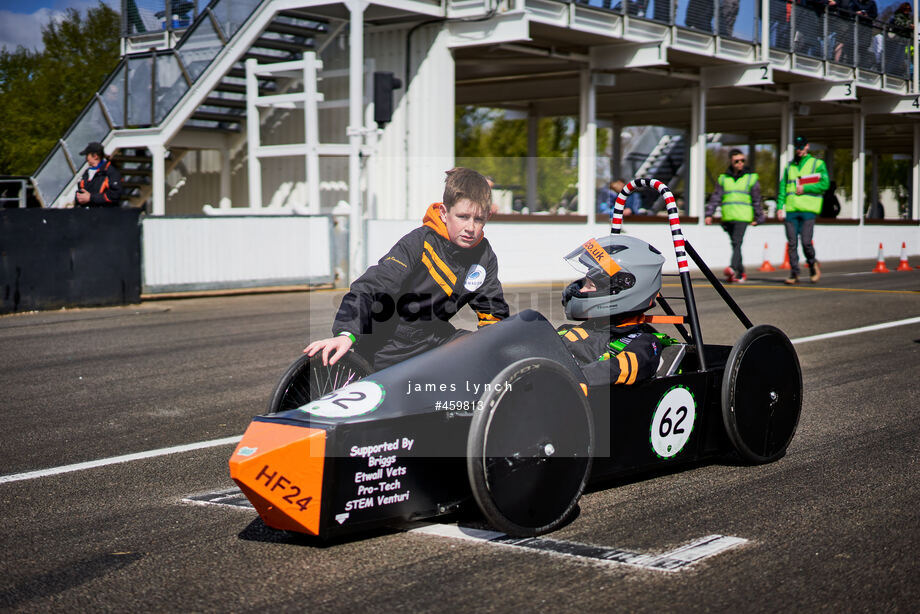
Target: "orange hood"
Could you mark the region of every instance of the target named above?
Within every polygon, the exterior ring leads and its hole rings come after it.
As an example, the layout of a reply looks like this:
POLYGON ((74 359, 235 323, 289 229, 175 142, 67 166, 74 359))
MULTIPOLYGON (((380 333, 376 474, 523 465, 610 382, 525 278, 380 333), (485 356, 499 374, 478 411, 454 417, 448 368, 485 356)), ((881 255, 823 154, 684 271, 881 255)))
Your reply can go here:
MULTIPOLYGON (((432 203, 426 211, 423 217, 423 225, 432 229, 445 239, 450 241, 448 230, 446 225, 442 220, 440 216, 440 207, 442 203, 432 203)), ((470 247, 475 247, 484 237, 484 232, 479 241, 470 247)))

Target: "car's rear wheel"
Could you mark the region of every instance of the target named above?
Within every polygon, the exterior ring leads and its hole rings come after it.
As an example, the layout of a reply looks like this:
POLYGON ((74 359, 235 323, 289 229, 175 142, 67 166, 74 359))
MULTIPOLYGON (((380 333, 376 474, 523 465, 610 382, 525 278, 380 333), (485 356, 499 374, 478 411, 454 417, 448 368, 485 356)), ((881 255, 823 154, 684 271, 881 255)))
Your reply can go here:
POLYGON ((527 358, 508 366, 494 378, 481 399, 481 407, 475 411, 468 438, 467 453, 468 476, 476 502, 488 521, 496 528, 512 536, 534 536, 555 530, 566 522, 572 513, 584 489, 591 466, 594 443, 593 421, 584 393, 573 375, 559 363, 543 358, 527 358))
POLYGON ((748 329, 731 350, 724 373, 721 393, 723 422, 729 439, 737 452, 743 459, 756 464, 771 462, 783 456, 795 433, 802 406, 803 391, 801 368, 793 345, 782 331, 770 325, 759 325, 748 329))
POLYGON ((370 364, 354 351, 349 351, 333 365, 323 365, 321 354, 317 353, 312 357, 303 354, 291 364, 276 386, 270 401, 268 413, 275 413, 298 408, 335 390, 369 375, 373 370, 370 364))

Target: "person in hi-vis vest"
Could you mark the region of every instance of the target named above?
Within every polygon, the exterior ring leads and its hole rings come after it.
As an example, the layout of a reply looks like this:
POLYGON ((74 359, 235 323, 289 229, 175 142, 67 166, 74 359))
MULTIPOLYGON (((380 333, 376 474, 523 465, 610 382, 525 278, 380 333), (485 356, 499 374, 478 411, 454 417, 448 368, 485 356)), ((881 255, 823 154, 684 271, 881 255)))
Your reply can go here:
POLYGON ((809 155, 809 141, 801 135, 794 138, 795 157, 783 173, 778 186, 777 209, 777 218, 785 222, 790 270, 790 276, 784 282, 788 284, 797 284, 799 279, 798 237, 801 236, 803 252, 810 271, 810 281, 817 284, 821 275, 820 266, 817 260, 813 243, 813 236, 815 220, 822 208, 824 192, 829 188, 829 178, 824 161, 809 155))
POLYGON ((732 248, 731 264, 724 271, 728 283, 742 283, 747 281, 742 260, 742 241, 748 225, 762 224, 765 220, 758 174, 746 165, 747 160, 743 152, 737 149, 732 149, 729 154, 730 161, 729 168, 718 177, 717 185, 708 202, 705 211, 705 224, 711 225, 716 207, 721 207, 722 227, 729 236, 732 248))

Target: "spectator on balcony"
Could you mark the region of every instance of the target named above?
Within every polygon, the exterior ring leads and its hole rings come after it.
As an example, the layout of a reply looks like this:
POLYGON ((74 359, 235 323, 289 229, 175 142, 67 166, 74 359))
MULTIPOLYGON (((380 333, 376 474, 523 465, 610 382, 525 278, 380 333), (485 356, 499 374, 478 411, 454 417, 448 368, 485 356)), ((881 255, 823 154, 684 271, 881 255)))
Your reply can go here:
POLYGON ((689 0, 687 6, 685 22, 688 28, 695 29, 710 33, 713 32, 712 23, 714 12, 714 0, 689 0))
POLYGON ((799 54, 823 58, 823 26, 822 21, 825 11, 827 0, 798 0, 799 7, 796 11, 796 17, 795 52, 799 54))
POLYGON ((770 7, 771 33, 771 45, 774 47, 783 51, 790 51, 790 25, 792 9, 792 2, 788 0, 770 0, 770 7))
POLYGON ((903 78, 909 74, 908 65, 912 64, 912 58, 908 58, 908 51, 909 43, 913 36, 913 23, 912 8, 910 2, 902 2, 897 8, 888 22, 889 30, 886 47, 886 72, 903 78))
POLYGON ((844 42, 850 35, 846 27, 846 21, 840 17, 839 9, 847 0, 813 0, 819 8, 819 12, 824 12, 824 17, 827 21, 827 41, 821 36, 821 51, 825 59, 840 63, 844 56, 845 46, 844 42))
POLYGON ((732 35, 739 10, 739 0, 722 0, 720 3, 719 18, 719 32, 721 37, 729 37, 732 35))
POLYGON ((119 172, 105 154, 102 144, 98 142, 90 142, 79 154, 85 158, 89 168, 85 170, 79 182, 75 197, 75 206, 82 207, 120 207, 121 195, 121 176, 119 172))
POLYGON ((879 58, 876 52, 877 46, 873 36, 873 26, 878 14, 878 8, 875 0, 845 0, 841 8, 849 12, 855 22, 855 28, 854 33, 856 50, 858 55, 855 59, 860 68, 878 68, 879 58))
POLYGON ((913 31, 913 23, 912 8, 910 2, 902 2, 895 11, 889 21, 889 25, 892 32, 898 36, 904 37, 909 39, 913 31))

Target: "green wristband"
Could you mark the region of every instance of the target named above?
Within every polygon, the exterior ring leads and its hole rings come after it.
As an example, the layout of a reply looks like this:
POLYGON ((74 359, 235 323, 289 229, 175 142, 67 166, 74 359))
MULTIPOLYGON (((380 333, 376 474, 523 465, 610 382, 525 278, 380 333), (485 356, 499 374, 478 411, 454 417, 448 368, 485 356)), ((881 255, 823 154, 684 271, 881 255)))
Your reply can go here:
POLYGON ((339 333, 339 336, 347 336, 351 341, 353 345, 356 344, 357 339, 356 339, 355 335, 349 332, 345 331, 339 333))

